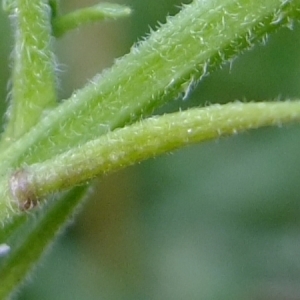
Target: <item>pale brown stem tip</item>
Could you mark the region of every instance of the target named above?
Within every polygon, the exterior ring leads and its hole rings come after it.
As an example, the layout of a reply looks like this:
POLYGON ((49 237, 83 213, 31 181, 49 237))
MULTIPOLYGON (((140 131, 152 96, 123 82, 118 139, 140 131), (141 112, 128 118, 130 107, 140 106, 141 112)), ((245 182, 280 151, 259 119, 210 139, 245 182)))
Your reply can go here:
POLYGON ((20 210, 25 211, 31 210, 33 208, 38 204, 38 200, 35 194, 33 186, 29 183, 28 178, 28 173, 25 169, 21 169, 17 171, 11 176, 9 186, 10 184, 10 190, 20 210))

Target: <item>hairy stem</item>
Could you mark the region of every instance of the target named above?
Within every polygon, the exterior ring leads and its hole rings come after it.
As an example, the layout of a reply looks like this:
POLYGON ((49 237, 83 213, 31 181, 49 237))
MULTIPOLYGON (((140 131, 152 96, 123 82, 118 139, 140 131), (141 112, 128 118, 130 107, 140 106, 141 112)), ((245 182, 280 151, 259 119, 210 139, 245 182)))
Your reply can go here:
MULTIPOLYGON (((195 81, 205 75, 209 67, 215 67, 235 56, 241 51, 250 47, 258 40, 281 25, 290 25, 293 18, 299 17, 299 1, 264 0, 259 2, 244 0, 217 0, 207 1, 195 0, 191 5, 187 5, 177 16, 168 19, 167 23, 153 33, 149 38, 132 49, 131 53, 120 60, 108 71, 81 90, 73 94, 71 98, 54 109, 30 131, 0 154, 0 168, 2 176, 0 183, 0 220, 7 220, 19 210, 26 210, 36 205, 40 196, 76 183, 100 173, 107 172, 151 156, 146 149, 144 154, 138 152, 131 157, 123 153, 124 158, 111 159, 115 156, 106 154, 107 163, 100 157, 95 162, 95 170, 90 171, 82 169, 81 164, 85 162, 82 156, 93 161, 98 152, 105 151, 106 147, 95 148, 90 157, 81 151, 86 143, 95 141, 98 137, 147 115, 151 110, 179 93, 188 94, 195 81), (62 164, 54 164, 55 168, 50 164, 49 180, 46 184, 48 174, 39 177, 38 172, 46 174, 46 160, 54 163, 60 159, 62 164), (41 163, 41 172, 36 168, 33 172, 24 167, 35 163, 41 163), (81 159, 70 160, 73 155, 81 159), (54 177, 55 169, 60 177, 54 177)), ((109 138, 113 134, 120 134, 118 130, 103 137, 113 155, 121 143, 128 139, 129 144, 140 124, 135 124, 132 130, 128 127, 124 138, 113 144, 109 138)), ((160 150, 151 154, 154 155, 172 149, 172 140, 169 147, 162 139, 160 150)), ((280 122, 280 113, 285 123, 285 114, 279 110, 277 116, 280 122)), ((260 126, 269 125, 265 119, 260 126)), ((248 122, 254 122, 256 115, 248 122)), ((182 120, 179 114, 174 116, 182 120)), ((286 103, 291 107, 296 104, 286 103)), ((230 128, 235 131, 236 125, 230 128)), ((162 136, 167 133, 162 131, 162 136)), ((195 124, 201 128, 201 124, 195 124)), ((193 124, 189 124, 191 130, 193 124)), ((197 140, 202 140, 197 136, 197 140)))
POLYGON ((111 3, 101 3, 94 6, 81 9, 75 11, 62 16, 58 16, 54 18, 52 23, 53 25, 53 31, 55 36, 59 37, 69 31, 79 27, 86 24, 94 22, 111 19, 115 19, 128 16, 131 12, 130 8, 123 6, 111 3))
POLYGON ((170 114, 159 117, 153 117, 122 129, 116 130, 86 144, 44 162, 28 166, 15 177, 14 191, 15 195, 20 195, 19 200, 23 206, 23 195, 34 195, 33 201, 38 198, 42 198, 50 193, 70 187, 85 181, 97 175, 105 174, 138 162, 187 145, 213 139, 247 130, 264 126, 275 125, 295 121, 300 121, 300 101, 293 102, 247 103, 231 103, 223 105, 214 105, 200 109, 191 109, 187 111, 170 114))
POLYGON ((11 246, 11 252, 6 259, 0 266, 0 280, 1 284, 0 293, 0 298, 5 299, 22 283, 37 261, 53 241, 54 239, 70 221, 70 216, 73 216, 86 194, 87 190, 87 186, 82 186, 74 189, 50 204, 36 215, 29 220, 33 225, 30 231, 24 236, 21 244, 15 247, 13 243, 11 246))
POLYGON ((8 123, 2 141, 2 147, 6 147, 12 142, 16 140, 33 127, 48 109, 52 108, 56 105, 55 80, 55 70, 54 57, 51 48, 51 40, 50 11, 47 0, 15 0, 17 9, 12 10, 14 24, 16 28, 15 41, 13 73, 12 80, 11 103, 8 114, 8 123))
POLYGON ((131 53, 116 62, 112 68, 96 78, 84 88, 74 93, 71 98, 49 113, 34 129, 0 155, 0 167, 4 169, 10 166, 17 166, 25 162, 30 164, 38 161, 42 161, 91 140, 116 128, 135 121, 139 118, 147 116, 153 109, 180 94, 187 95, 196 81, 208 72, 209 67, 214 68, 234 57, 242 51, 252 47, 254 42, 263 38, 268 33, 282 25, 291 24, 293 18, 299 17, 299 0, 290 1, 272 0, 254 1, 244 0, 235 1, 229 0, 219 0, 205 1, 195 0, 191 5, 187 5, 177 16, 169 18, 166 24, 150 35, 148 39, 131 49, 131 53))

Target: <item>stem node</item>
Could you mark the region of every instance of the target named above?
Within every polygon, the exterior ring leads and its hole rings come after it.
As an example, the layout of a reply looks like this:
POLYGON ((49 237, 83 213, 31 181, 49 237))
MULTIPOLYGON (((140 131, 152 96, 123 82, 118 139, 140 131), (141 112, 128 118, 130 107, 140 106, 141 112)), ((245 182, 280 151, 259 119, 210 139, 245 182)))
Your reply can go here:
POLYGON ((10 190, 18 206, 21 211, 28 211, 32 209, 37 206, 38 202, 39 202, 35 194, 33 186, 28 179, 28 173, 25 169, 22 169, 18 170, 11 176, 9 186, 10 186, 10 190))

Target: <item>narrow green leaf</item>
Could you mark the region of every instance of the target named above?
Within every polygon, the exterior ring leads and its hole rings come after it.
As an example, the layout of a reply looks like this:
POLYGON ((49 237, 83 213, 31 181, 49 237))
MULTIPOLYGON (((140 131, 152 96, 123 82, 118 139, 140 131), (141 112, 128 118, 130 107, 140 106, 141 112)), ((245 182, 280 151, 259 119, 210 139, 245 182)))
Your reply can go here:
POLYGON ((45 251, 57 236, 68 223, 71 216, 75 213, 87 192, 87 186, 81 186, 70 191, 55 201, 53 201, 46 207, 31 218, 31 230, 24 236, 20 245, 11 244, 11 252, 4 259, 5 259, 0 266, 0 280, 1 284, 0 293, 0 299, 5 299, 13 293, 24 281, 24 280, 45 251))
POLYGON ((32 194, 41 199, 48 194, 70 187, 85 181, 97 175, 107 173, 184 146, 233 134, 247 130, 265 126, 276 125, 294 121, 300 121, 300 101, 287 102, 243 103, 238 102, 221 105, 212 105, 208 107, 169 114, 159 117, 153 117, 124 128, 116 130, 88 143, 49 160, 26 167, 23 171, 18 172, 14 179, 14 193, 19 199, 21 207, 24 200, 21 195, 32 194))
POLYGON ((154 108, 179 95, 186 95, 194 84, 210 70, 233 58, 243 50, 251 48, 255 42, 265 37, 266 33, 272 31, 281 26, 290 25, 294 19, 299 17, 299 0, 290 1, 274 0, 251 1, 245 0, 216 0, 208 1, 196 0, 191 4, 186 6, 177 16, 168 18, 167 23, 150 35, 148 39, 133 47, 130 53, 118 61, 111 69, 96 77, 84 88, 75 92, 69 100, 65 101, 41 120, 37 126, 23 138, 15 143, 0 155, 0 166, 3 171, 8 167, 17 166, 25 162, 29 164, 50 158, 117 128, 133 122, 140 118, 148 115, 154 108))
POLYGON ((10 244, 10 239, 14 238, 13 237, 26 220, 26 216, 24 214, 20 215, 22 214, 18 215, 16 215, 10 222, 5 224, 5 225, 0 231, 0 243, 7 244, 7 243, 10 244))
POLYGON ((89 23, 101 21, 111 19, 115 19, 128 16, 131 12, 130 8, 125 6, 111 3, 101 3, 91 7, 80 9, 62 16, 58 16, 53 19, 53 31, 55 36, 59 37, 69 31, 89 23))

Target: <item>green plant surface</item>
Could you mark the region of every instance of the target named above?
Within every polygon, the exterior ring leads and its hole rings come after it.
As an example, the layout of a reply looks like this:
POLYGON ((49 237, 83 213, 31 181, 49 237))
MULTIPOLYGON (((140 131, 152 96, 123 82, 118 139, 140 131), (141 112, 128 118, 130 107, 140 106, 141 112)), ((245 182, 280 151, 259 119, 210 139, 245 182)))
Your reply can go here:
POLYGON ((299 17, 300 1, 265 0, 259 3, 247 0, 207 1, 196 0, 184 6, 176 16, 167 18, 166 24, 162 25, 147 38, 132 47, 130 53, 115 62, 111 68, 98 75, 84 87, 74 92, 70 98, 59 102, 56 95, 57 81, 55 74, 56 65, 52 49, 53 34, 58 35, 86 23, 113 17, 121 16, 130 11, 125 7, 114 6, 113 15, 104 10, 96 12, 95 7, 81 9, 73 13, 61 16, 57 1, 19 1, 5 1, 6 10, 15 18, 15 43, 11 101, 0 149, 1 167, 0 192, 0 219, 4 227, 1 243, 15 246, 11 253, 3 258, 0 267, 2 297, 11 294, 24 279, 43 252, 44 247, 52 241, 77 204, 72 205, 72 198, 80 200, 84 193, 84 187, 79 194, 72 189, 66 199, 58 194, 52 202, 55 210, 47 209, 52 204, 47 204, 52 193, 62 191, 95 177, 196 142, 205 141, 251 129, 273 125, 280 125, 299 120, 299 101, 252 103, 238 102, 192 109, 150 118, 153 111, 176 97, 186 100, 198 81, 224 64, 230 62, 244 51, 250 49, 258 42, 265 42, 267 35, 282 27, 291 27, 299 17), (23 216, 30 210, 39 217, 34 226, 30 226, 30 219, 23 216), (44 230, 47 234, 42 239, 38 238, 44 230))
POLYGON ((14 16, 17 29, 15 35, 16 40, 14 53, 14 65, 12 79, 11 104, 8 113, 9 119, 5 133, 2 138, 5 146, 16 140, 34 126, 43 115, 50 109, 56 106, 55 81, 55 65, 54 58, 51 47, 51 28, 49 28, 50 15, 50 11, 47 0, 41 1, 21 1, 14 1, 19 10, 14 11, 14 16))
MULTIPOLYGON (((86 185, 75 189, 63 196, 58 201, 54 201, 42 211, 35 215, 35 219, 29 218, 27 220, 27 226, 31 228, 27 231, 27 235, 23 230, 21 239, 22 243, 17 244, 12 242, 12 250, 9 257, 1 266, 0 276, 2 285, 0 291, 0 298, 4 299, 9 296, 16 286, 23 282, 29 270, 31 270, 47 247, 49 246, 58 233, 62 231, 63 225, 68 223, 70 221, 70 217, 75 213, 87 190, 86 185)), ((11 245, 11 241, 8 238, 8 241, 11 245)))
POLYGON ((121 6, 121 5, 106 3, 100 3, 98 5, 78 10, 63 16, 55 16, 52 23, 54 35, 58 37, 69 31, 85 24, 97 21, 111 19, 117 19, 121 17, 125 17, 130 15, 131 11, 128 7, 121 6))
POLYGON ((121 59, 108 71, 92 80, 92 83, 77 91, 67 100, 49 114, 34 128, 32 132, 3 152, 5 159, 3 169, 13 160, 19 164, 23 161, 30 163, 45 159, 79 145, 93 138, 137 119, 141 116, 146 116, 156 107, 181 94, 187 94, 198 79, 205 75, 210 63, 218 65, 235 56, 237 52, 252 47, 255 39, 260 40, 265 36, 267 30, 272 31, 280 25, 290 24, 292 16, 298 13, 294 2, 283 4, 279 1, 270 1, 270 5, 263 5, 259 7, 246 1, 249 6, 241 11, 241 19, 231 18, 230 13, 233 17, 239 7, 237 3, 223 2, 222 6, 224 10, 228 12, 229 23, 239 31, 238 33, 223 25, 223 12, 212 8, 217 7, 214 1, 204 3, 195 0, 190 6, 186 6, 176 18, 170 18, 166 25, 138 46, 133 48, 130 54, 121 59), (209 18, 216 19, 216 26, 209 20, 201 21, 201 16, 206 11, 209 18), (251 14, 262 15, 261 19, 251 18, 251 14), (218 43, 221 36, 224 53, 221 51, 222 47, 218 43), (282 11, 275 10, 277 4, 282 7, 282 11), (250 22, 244 22, 244 26, 240 26, 241 21, 246 19, 250 22), (197 38, 201 32, 201 39, 197 38), (199 18, 199 22, 193 21, 199 18))
POLYGON ((86 181, 98 175, 102 175, 139 162, 144 159, 151 158, 187 145, 238 133, 247 129, 254 129, 262 126, 279 125, 286 122, 299 121, 300 107, 299 101, 294 102, 246 103, 232 103, 224 105, 214 105, 201 109, 192 109, 185 112, 169 114, 159 117, 146 119, 131 126, 116 130, 95 140, 90 141, 84 145, 69 151, 52 159, 26 167, 15 174, 12 179, 16 198, 20 201, 19 206, 31 206, 28 195, 32 195, 32 202, 42 199, 47 195, 73 186, 86 181), (258 119, 253 119, 254 114, 258 119))

